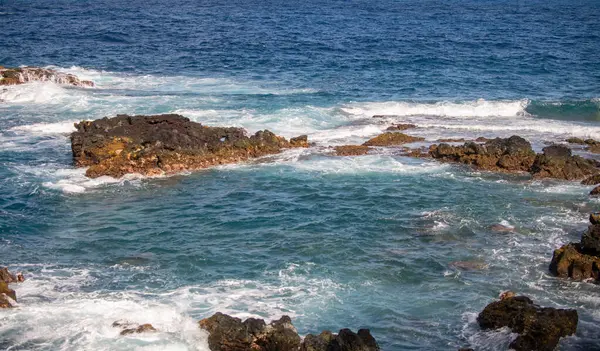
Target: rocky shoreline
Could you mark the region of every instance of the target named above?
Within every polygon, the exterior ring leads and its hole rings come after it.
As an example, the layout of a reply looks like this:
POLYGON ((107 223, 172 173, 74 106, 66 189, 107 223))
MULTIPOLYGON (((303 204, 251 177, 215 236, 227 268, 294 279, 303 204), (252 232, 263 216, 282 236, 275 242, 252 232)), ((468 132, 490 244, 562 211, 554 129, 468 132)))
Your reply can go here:
POLYGON ((36 67, 29 67, 7 68, 0 66, 0 86, 17 85, 38 81, 49 81, 59 84, 76 86, 81 87, 94 87, 94 82, 87 80, 80 80, 76 75, 59 72, 53 69, 36 67))

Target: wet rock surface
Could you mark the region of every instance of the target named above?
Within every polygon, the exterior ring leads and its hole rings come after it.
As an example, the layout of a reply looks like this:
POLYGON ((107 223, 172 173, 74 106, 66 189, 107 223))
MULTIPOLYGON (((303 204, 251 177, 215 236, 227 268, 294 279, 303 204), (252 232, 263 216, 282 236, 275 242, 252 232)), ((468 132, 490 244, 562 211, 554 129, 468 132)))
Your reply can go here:
POLYGON ((336 156, 358 156, 367 154, 371 148, 367 146, 361 145, 344 145, 342 146, 337 146, 334 148, 336 156))
POLYGON ((515 172, 524 172, 528 171, 535 158, 535 154, 532 149, 530 143, 524 139, 518 136, 513 136, 506 139, 498 138, 486 141, 483 145, 473 142, 467 142, 461 146, 454 146, 444 143, 437 145, 432 145, 430 149, 430 154, 433 158, 445 161, 454 162, 472 165, 485 170, 515 172))
POLYGON ((295 351, 299 350, 306 351, 374 351, 379 350, 379 346, 368 330, 362 329, 355 333, 348 329, 342 329, 337 335, 326 331, 317 336, 309 334, 302 341, 289 317, 285 316, 268 324, 262 319, 249 318, 244 321, 221 313, 217 313, 199 322, 199 326, 209 333, 208 341, 210 350, 215 351, 295 351))
POLYGON ((512 332, 520 334, 510 345, 510 348, 519 351, 532 350, 549 351, 554 350, 561 338, 575 333, 577 328, 578 320, 577 310, 567 309, 559 309, 535 305, 528 297, 509 294, 498 301, 493 302, 486 306, 476 319, 481 329, 496 329, 504 327, 510 328, 512 332))
POLYGON ((579 180, 588 178, 598 173, 597 163, 592 160, 585 159, 579 156, 573 156, 571 150, 567 147, 563 145, 551 145, 543 149, 543 153, 537 155, 530 171, 535 178, 552 178, 568 180, 579 180))
POLYGON ((221 164, 235 163, 266 155, 279 153, 286 148, 309 146, 306 136, 300 136, 289 141, 266 130, 247 137, 244 128, 208 127, 179 115, 169 115, 137 116, 121 115, 111 118, 105 118, 93 121, 85 121, 74 124, 77 130, 71 134, 71 145, 75 165, 81 167, 89 167, 85 175, 93 178, 106 175, 118 178, 129 173, 139 173, 145 175, 170 174, 188 170, 194 170, 221 164))
POLYGON ((418 127, 417 126, 413 124, 394 124, 385 129, 388 131, 400 131, 410 129, 418 127))
POLYGON ((157 329, 152 326, 153 325, 148 323, 139 325, 140 324, 131 323, 127 321, 115 321, 112 325, 113 327, 123 329, 119 334, 123 336, 126 335, 144 333, 157 331, 157 329))
POLYGON ((362 145, 367 146, 392 146, 399 145, 421 141, 425 140, 424 138, 420 137, 411 136, 406 134, 394 132, 386 132, 369 140, 362 145))
POLYGON ((591 213, 589 219, 591 224, 583 235, 580 243, 570 243, 555 250, 549 268, 550 272, 556 276, 563 278, 571 278, 575 280, 590 280, 596 282, 600 281, 600 226, 599 222, 600 218, 598 213, 591 213))
POLYGON ((0 267, 0 308, 8 308, 13 307, 15 302, 17 301, 16 292, 8 286, 11 283, 17 283, 25 281, 23 274, 19 272, 19 273, 14 274, 9 271, 7 267, 0 267))
POLYGON ((78 86, 85 87, 90 87, 95 86, 93 82, 86 80, 80 80, 77 76, 56 71, 56 70, 46 68, 32 67, 6 68, 0 66, 0 85, 15 85, 38 81, 50 81, 59 84, 78 86))

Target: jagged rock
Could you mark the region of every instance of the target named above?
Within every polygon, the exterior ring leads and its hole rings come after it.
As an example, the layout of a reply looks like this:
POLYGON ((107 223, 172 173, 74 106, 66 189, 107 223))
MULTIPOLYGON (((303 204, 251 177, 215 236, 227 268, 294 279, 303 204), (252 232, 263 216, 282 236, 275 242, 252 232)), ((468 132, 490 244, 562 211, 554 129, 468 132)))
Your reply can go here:
POLYGON ((590 191, 590 195, 592 196, 596 196, 600 195, 600 186, 596 186, 595 188, 590 191))
POLYGON ((594 161, 585 159, 579 156, 573 156, 570 149, 563 145, 551 145, 543 149, 543 153, 537 155, 534 162, 531 167, 530 171, 535 178, 553 178, 569 180, 577 180, 589 177, 596 174, 600 171, 594 161))
POLYGON ((93 82, 86 80, 81 80, 75 75, 58 72, 52 69, 35 67, 5 68, 1 67, 0 70, 0 85, 16 85, 36 81, 50 81, 59 84, 79 86, 94 86, 93 82))
POLYGON ((126 321, 116 321, 111 325, 114 327, 121 328, 122 330, 119 335, 127 335, 137 333, 151 332, 158 331, 152 325, 147 323, 140 325, 126 321))
POLYGON ((580 183, 583 185, 593 185, 600 184, 600 174, 596 174, 594 175, 589 177, 585 179, 580 183))
POLYGON ((170 174, 188 170, 194 170, 221 164, 235 163, 262 156, 281 152, 285 148, 307 146, 306 136, 295 138, 293 144, 285 139, 265 130, 248 137, 242 128, 207 127, 179 115, 168 115, 138 116, 119 115, 113 118, 105 118, 94 121, 85 121, 74 124, 77 130, 71 134, 72 151, 75 164, 80 167, 89 166, 86 175, 93 178, 105 175, 116 177, 120 177, 128 173, 139 173, 146 175, 170 174))
POLYGON ((571 278, 575 280, 587 280, 591 279, 597 282, 600 278, 600 257, 593 256, 585 253, 580 243, 570 243, 555 250, 549 268, 550 272, 556 276, 563 278, 571 278))
POLYGON ((8 308, 13 307, 13 303, 11 299, 15 301, 17 300, 15 291, 9 288, 7 283, 3 281, 0 281, 0 308, 8 308))
POLYGON ((486 141, 485 144, 481 145, 474 142, 467 142, 461 146, 453 146, 444 143, 437 145, 431 145, 429 154, 434 158, 446 161, 462 163, 472 165, 485 170, 515 172, 524 172, 528 170, 533 162, 535 155, 529 142, 518 136, 513 136, 506 139, 498 138, 486 141))
POLYGON ((361 145, 344 145, 342 146, 336 146, 334 149, 337 156, 358 156, 367 154, 371 148, 367 146, 361 145))
POLYGON ((592 225, 595 225, 600 224, 600 212, 595 212, 590 214, 589 220, 592 225))
POLYGON ((343 329, 336 335, 326 331, 317 336, 309 334, 302 342, 289 317, 285 316, 267 325, 262 319, 250 318, 244 321, 221 313, 217 313, 199 322, 200 327, 209 333, 208 342, 211 351, 327 351, 378 351, 379 347, 369 331, 361 328, 356 334, 348 329, 343 329))
POLYGON ((362 145, 367 146, 388 146, 401 145, 407 143, 411 143, 426 140, 421 137, 416 137, 400 133, 391 132, 387 132, 380 135, 369 140, 362 145))
POLYGON ((385 129, 388 131, 400 131, 410 129, 418 127, 417 126, 413 124, 394 124, 385 129))
POLYGON ((527 296, 514 296, 490 303, 477 317, 477 321, 482 329, 496 329, 504 327, 510 328, 512 332, 520 334, 510 345, 510 348, 519 351, 551 351, 555 349, 561 337, 569 336, 576 332, 578 321, 577 310, 565 309, 546 308, 535 305, 527 296))
POLYGON ((9 271, 7 267, 1 267, 0 270, 0 281, 2 281, 8 284, 8 283, 17 282, 19 278, 18 279, 17 275, 13 274, 9 271))
POLYGON ((308 138, 308 136, 306 135, 300 135, 302 136, 295 137, 290 139, 290 142, 289 142, 292 147, 309 147, 308 138))

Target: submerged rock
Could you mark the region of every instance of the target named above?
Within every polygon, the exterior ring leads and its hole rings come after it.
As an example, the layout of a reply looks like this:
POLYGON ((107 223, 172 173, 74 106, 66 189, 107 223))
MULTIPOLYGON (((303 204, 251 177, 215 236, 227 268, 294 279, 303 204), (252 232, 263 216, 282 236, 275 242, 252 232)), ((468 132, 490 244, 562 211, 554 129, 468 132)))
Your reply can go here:
POLYGON ((430 149, 430 154, 433 158, 445 161, 455 162, 472 165, 484 170, 516 172, 524 172, 528 171, 535 158, 535 154, 532 149, 530 143, 526 140, 518 136, 513 136, 506 139, 498 138, 486 141, 483 145, 478 144, 474 142, 467 142, 461 146, 453 146, 444 143, 437 145, 432 145, 430 149))
POLYGON ((75 75, 58 72, 52 69, 35 67, 5 68, 0 67, 0 85, 16 85, 36 81, 50 81, 59 84, 78 86, 94 86, 93 82, 86 80, 81 80, 75 75))
POLYGON ((342 146, 336 146, 334 149, 337 156, 358 156, 367 154, 371 148, 367 146, 361 145, 344 145, 342 146))
POLYGON ((400 131, 410 129, 418 127, 417 126, 413 124, 394 124, 385 129, 388 131, 400 131))
POLYGON ((326 331, 317 336, 310 334, 302 341, 289 317, 285 316, 267 325, 262 319, 249 318, 245 321, 221 313, 217 313, 199 322, 199 326, 209 333, 208 342, 210 350, 215 351, 303 351, 376 351, 380 349, 368 330, 364 329, 359 330, 357 334, 347 329, 343 329, 336 335, 326 331))
POLYGON ((387 132, 380 135, 369 140, 362 145, 367 146, 388 146, 401 145, 407 143, 411 143, 426 140, 421 137, 416 137, 400 133, 391 132, 387 132))
POLYGON ((596 162, 592 160, 585 159, 579 156, 573 156, 571 150, 567 147, 563 145, 551 145, 543 149, 543 153, 537 155, 534 162, 531 167, 530 171, 535 178, 554 178, 568 180, 578 180, 586 178, 599 173, 596 162))
POLYGON ((154 325, 148 323, 139 325, 125 321, 116 321, 111 325, 114 327, 121 328, 122 330, 120 333, 121 336, 138 333, 153 332, 158 330, 152 326, 154 325))
POLYGON ((292 143, 266 130, 247 137, 244 129, 239 128, 207 127, 179 115, 168 115, 138 116, 121 115, 111 118, 105 118, 94 121, 85 121, 74 124, 77 130, 71 134, 72 153, 76 166, 83 167, 89 166, 86 175, 93 178, 106 175, 118 178, 129 173, 139 173, 145 175, 169 174, 189 170, 194 170, 221 164, 235 163, 266 155, 280 153, 284 148, 303 147, 308 145, 306 136, 294 138, 292 143))
POLYGON ((550 351, 555 349, 561 337, 569 336, 576 332, 578 321, 577 311, 572 309, 560 309, 536 306, 527 296, 508 296, 500 300, 493 302, 486 306, 477 318, 478 323, 482 329, 496 329, 504 327, 510 328, 512 332, 520 334, 510 345, 510 348, 519 351, 532 351, 536 350, 543 351, 550 351))

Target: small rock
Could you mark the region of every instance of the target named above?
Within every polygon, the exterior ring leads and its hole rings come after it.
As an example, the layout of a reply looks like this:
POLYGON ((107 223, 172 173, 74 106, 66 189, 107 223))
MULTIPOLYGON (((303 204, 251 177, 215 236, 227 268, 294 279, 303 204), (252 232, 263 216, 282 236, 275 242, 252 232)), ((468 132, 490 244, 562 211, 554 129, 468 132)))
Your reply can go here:
POLYGON ((18 277, 10 272, 7 267, 1 267, 0 270, 0 281, 7 283, 18 282, 18 277))
POLYGON ((503 292, 499 295, 499 299, 502 300, 515 297, 517 295, 513 292, 508 290, 503 292))
POLYGON ((334 149, 336 153, 337 156, 358 156, 367 154, 371 148, 367 146, 361 145, 345 145, 341 146, 336 146, 334 149))
POLYGON ((393 125, 387 128, 386 130, 389 131, 400 131, 410 129, 418 127, 417 126, 413 124, 393 124, 393 125))
POLYGON ((13 307, 13 300, 15 303, 17 299, 15 291, 9 288, 7 283, 3 281, 0 281, 0 308, 8 308, 13 307))
POLYGON ((582 235, 581 246, 582 250, 587 254, 598 256, 600 255, 600 224, 593 224, 589 226, 587 231, 582 235))
POLYGON ((556 276, 563 278, 571 278, 575 280, 590 280, 598 281, 600 277, 600 258, 595 256, 584 253, 580 243, 570 243, 555 250, 549 267, 550 272, 556 276))
POLYGON ((138 333, 152 332, 157 331, 151 324, 143 324, 135 328, 131 328, 125 329, 121 331, 120 335, 127 335, 131 334, 138 333))
POLYGON ((535 178, 552 178, 568 180, 575 180, 584 179, 599 173, 600 171, 596 166, 596 162, 585 159, 579 156, 573 156, 570 149, 563 145, 553 145, 543 148, 543 153, 537 155, 531 167, 530 171, 535 178))
POLYGON ((600 195, 600 186, 597 186, 591 190, 590 193, 591 196, 596 196, 600 195))
POLYGON ((566 142, 573 144, 585 144, 585 141, 583 139, 575 137, 570 138, 566 139, 566 142))
POLYGON ((367 146, 388 146, 401 145, 407 143, 411 143, 426 140, 421 137, 416 137, 408 135, 401 133, 387 132, 380 135, 369 140, 362 145, 367 146))
POLYGON ((594 225, 600 224, 600 212, 593 212, 595 213, 591 213, 589 219, 590 223, 594 225))
POLYGON ((306 135, 303 135, 293 138, 290 139, 290 145, 293 147, 309 147, 308 138, 308 136, 306 135))
POLYGON ((585 179, 580 183, 583 185, 593 185, 600 184, 600 174, 595 174, 585 179))

